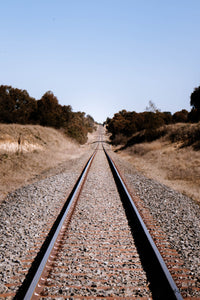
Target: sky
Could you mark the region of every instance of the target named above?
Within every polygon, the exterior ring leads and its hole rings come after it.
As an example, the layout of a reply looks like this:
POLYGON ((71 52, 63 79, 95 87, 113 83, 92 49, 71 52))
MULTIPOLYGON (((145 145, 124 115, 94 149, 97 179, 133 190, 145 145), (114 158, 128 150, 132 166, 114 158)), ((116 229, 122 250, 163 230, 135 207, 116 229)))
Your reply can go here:
POLYGON ((195 87, 200 86, 200 0, 56 0, 0 0, 0 85, 6 85, 25 90, 33 97, 38 100, 49 90, 53 92, 61 105, 71 105, 74 111, 81 111, 92 116, 96 121, 101 123, 121 110, 141 112, 145 110, 151 100, 159 110, 174 112, 184 109, 190 110, 190 96, 195 87))

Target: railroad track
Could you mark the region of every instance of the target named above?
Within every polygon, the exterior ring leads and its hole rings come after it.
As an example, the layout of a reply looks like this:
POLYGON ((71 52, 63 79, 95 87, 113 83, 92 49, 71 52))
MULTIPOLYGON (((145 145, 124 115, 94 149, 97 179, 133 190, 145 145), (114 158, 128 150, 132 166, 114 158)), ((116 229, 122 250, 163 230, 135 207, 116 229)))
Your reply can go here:
POLYGON ((73 190, 68 199, 31 267, 25 280, 13 299, 139 299, 182 299, 180 292, 156 246, 135 206, 125 185, 122 180, 116 167, 106 151, 100 137, 97 147, 87 163, 73 190))

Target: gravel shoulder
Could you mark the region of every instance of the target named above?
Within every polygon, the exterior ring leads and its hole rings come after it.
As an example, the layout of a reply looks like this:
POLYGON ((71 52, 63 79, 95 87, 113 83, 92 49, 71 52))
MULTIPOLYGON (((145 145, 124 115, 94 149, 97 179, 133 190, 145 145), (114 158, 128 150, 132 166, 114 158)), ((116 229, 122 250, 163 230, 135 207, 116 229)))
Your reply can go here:
POLYGON ((200 206, 190 198, 152 179, 147 178, 136 170, 132 165, 121 158, 116 154, 112 152, 112 156, 120 170, 128 186, 145 204, 154 218, 165 233, 172 248, 176 249, 183 260, 186 267, 190 270, 191 274, 196 280, 198 288, 200 288, 200 258, 199 254, 200 244, 200 206))
POLYGON ((88 140, 87 144, 81 146, 76 142, 65 135, 60 131, 53 128, 43 127, 38 125, 0 124, 0 202, 5 198, 8 193, 28 184, 35 182, 40 178, 44 178, 62 170, 63 166, 70 167, 76 159, 81 157, 85 153, 92 147, 92 142, 96 137, 97 132, 96 131, 91 134, 88 134, 88 140))
POLYGON ((104 153, 101 148, 97 153, 95 157, 75 210, 73 217, 62 241, 62 251, 57 256, 55 262, 55 266, 51 271, 41 295, 50 298, 61 293, 63 297, 68 297, 72 299, 84 297, 98 298, 114 299, 118 297, 121 299, 127 299, 135 297, 146 297, 151 298, 151 293, 149 290, 146 274, 142 267, 127 219, 108 163, 104 153))
POLYGON ((21 273, 20 279, 21 283, 24 279, 24 275, 30 266, 25 267, 22 263, 26 258, 27 253, 35 249, 35 256, 55 219, 61 209, 65 199, 71 191, 89 157, 90 153, 86 153, 81 158, 74 160, 68 164, 66 163, 53 170, 54 174, 44 179, 39 180, 29 185, 23 187, 9 194, 0 206, 0 218, 1 222, 0 227, 0 294, 4 294, 16 290, 19 284, 15 279, 16 274, 21 273), (13 283, 13 287, 6 287, 4 283, 13 283), (38 240, 40 240, 41 244, 38 244, 38 240))
MULTIPOLYGON (((71 190, 82 169, 89 157, 92 149, 84 153, 81 157, 65 162, 61 163, 52 169, 40 174, 33 183, 16 190, 7 196, 0 206, 0 218, 1 222, 0 227, 0 293, 5 293, 16 290, 19 283, 15 283, 15 277, 21 269, 21 263, 25 258, 28 251, 41 247, 37 243, 36 238, 42 234, 47 234, 50 225, 61 208, 65 198, 71 190), (13 282, 13 287, 5 287, 5 282, 13 282)), ((200 288, 200 260, 199 256, 200 242, 200 207, 191 199, 156 181, 148 178, 139 173, 127 162, 123 160, 116 154, 112 152, 112 156, 117 163, 127 183, 144 202, 167 236, 172 247, 178 251, 184 261, 185 265, 197 280, 198 287, 200 288)), ((22 282, 24 278, 23 272, 19 280, 22 282)), ((26 271, 28 267, 23 266, 26 271)))

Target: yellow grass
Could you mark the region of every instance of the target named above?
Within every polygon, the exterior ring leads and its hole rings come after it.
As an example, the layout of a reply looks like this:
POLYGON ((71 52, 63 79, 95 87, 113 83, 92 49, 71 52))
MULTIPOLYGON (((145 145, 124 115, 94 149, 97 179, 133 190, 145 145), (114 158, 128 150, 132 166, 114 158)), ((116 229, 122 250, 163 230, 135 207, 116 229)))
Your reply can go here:
MULTIPOLYGON (((88 146, 81 146, 69 138, 68 138, 61 132, 52 128, 42 127, 40 126, 11 124, 11 125, 0 124, 0 197, 0 201, 4 198, 8 192, 13 190, 27 183, 32 182, 37 175, 56 166, 61 163, 67 161, 80 157, 88 148, 88 146)), ((92 138, 92 133, 90 136, 90 141, 92 138)))
POLYGON ((178 144, 171 143, 161 138, 162 139, 149 143, 145 143, 132 146, 123 151, 120 152, 120 155, 125 159, 129 161, 137 170, 141 172, 148 177, 154 179, 171 187, 176 190, 181 192, 187 195, 200 203, 200 151, 194 151, 192 147, 180 148, 178 144))

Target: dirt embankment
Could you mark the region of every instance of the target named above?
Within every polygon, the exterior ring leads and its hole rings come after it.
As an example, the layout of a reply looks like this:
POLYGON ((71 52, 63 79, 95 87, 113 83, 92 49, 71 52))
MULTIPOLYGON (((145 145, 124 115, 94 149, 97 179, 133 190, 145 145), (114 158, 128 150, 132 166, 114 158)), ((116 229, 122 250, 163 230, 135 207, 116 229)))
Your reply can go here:
MULTIPOLYGON (((119 155, 133 165, 139 171, 148 177, 156 180, 192 198, 196 201, 200 203, 200 150, 195 151, 193 146, 186 147, 182 147, 184 143, 180 140, 172 143, 167 137, 164 137, 152 142, 147 142, 133 145, 121 151, 117 151, 119 155)), ((174 124, 173 128, 169 127, 169 130, 172 130, 178 134, 183 131, 181 124, 177 124, 177 132, 174 124)), ((187 125, 191 127, 193 125, 187 125)))
POLYGON ((89 143, 92 140, 95 133, 89 135, 88 140, 88 144, 81 146, 70 138, 68 138, 61 132, 52 128, 43 127, 38 125, 24 125, 12 124, 10 125, 0 124, 0 197, 0 201, 5 197, 7 193, 21 186, 29 183, 36 179, 38 175, 42 173, 45 174, 51 169, 66 161, 74 160, 82 155, 90 148, 89 143))
MULTIPOLYGON (((81 146, 57 130, 45 127, 29 125, 10 125, 0 124, 0 201, 5 197, 7 193, 21 186, 32 182, 37 179, 53 174, 56 167, 65 162, 70 162, 73 164, 74 159, 79 157, 94 146, 93 141, 98 140, 98 130, 93 133, 88 135, 88 143, 81 146)), ((143 143, 134 145, 117 153, 130 163, 139 171, 148 177, 154 179, 171 187, 187 195, 200 203, 200 151, 194 151, 192 147, 180 148, 180 142, 172 143, 168 140, 164 138, 149 143, 143 143)))

